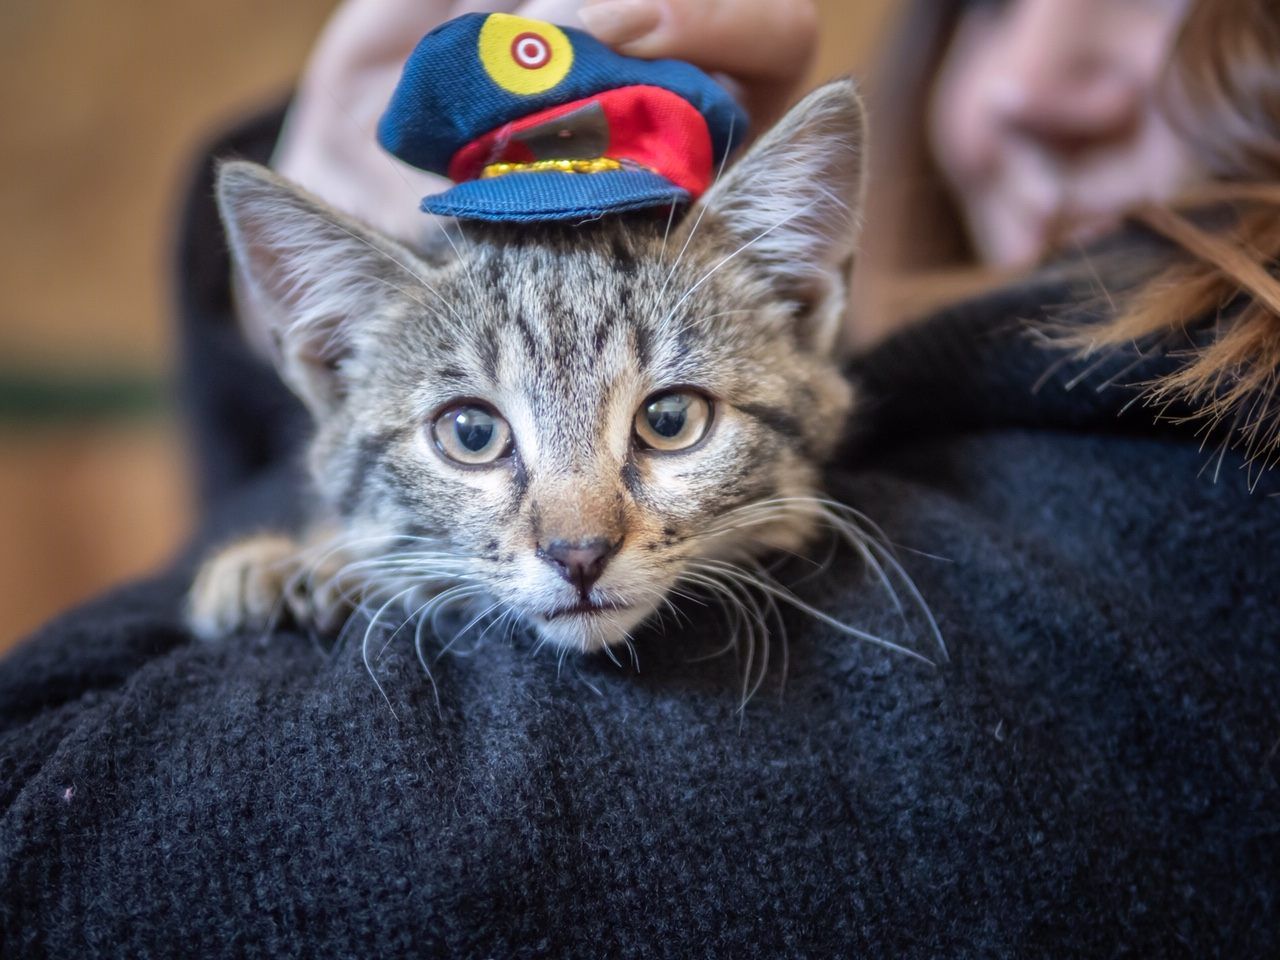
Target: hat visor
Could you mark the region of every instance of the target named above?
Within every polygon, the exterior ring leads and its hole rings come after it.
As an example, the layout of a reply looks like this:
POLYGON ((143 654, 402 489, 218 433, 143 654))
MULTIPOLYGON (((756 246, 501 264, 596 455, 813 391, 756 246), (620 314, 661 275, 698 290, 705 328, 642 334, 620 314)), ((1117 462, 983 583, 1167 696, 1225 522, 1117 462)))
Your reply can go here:
POLYGON ((608 214, 683 203, 690 199, 689 193, 660 175, 648 170, 627 169, 589 173, 568 173, 556 171, 516 172, 492 178, 463 182, 445 192, 424 198, 420 207, 430 213, 462 219, 503 222, 574 221, 595 219, 608 214))

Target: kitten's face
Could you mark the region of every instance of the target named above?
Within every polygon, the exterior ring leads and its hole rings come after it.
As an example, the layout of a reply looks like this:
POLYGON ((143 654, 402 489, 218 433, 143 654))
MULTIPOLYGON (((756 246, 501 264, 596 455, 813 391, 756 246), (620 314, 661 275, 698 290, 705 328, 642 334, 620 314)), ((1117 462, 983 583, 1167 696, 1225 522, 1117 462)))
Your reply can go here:
POLYGON ((242 277, 255 301, 279 319, 283 374, 317 415, 310 465, 321 492, 351 529, 426 538, 442 545, 449 560, 421 562, 435 581, 458 579, 484 587, 484 603, 514 611, 554 643, 590 650, 619 641, 662 605, 672 588, 707 559, 732 561, 803 546, 812 522, 804 512, 760 504, 811 495, 821 466, 841 434, 852 396, 831 355, 842 304, 842 272, 852 245, 861 115, 848 85, 833 85, 810 98, 667 234, 667 216, 615 218, 577 226, 449 226, 454 245, 417 255, 314 205, 267 175, 237 164, 224 170, 222 196, 242 277), (833 159, 848 165, 843 175, 831 171, 833 159), (775 182, 790 160, 789 181, 775 182))
POLYGON ((406 298, 379 318, 361 357, 350 362, 351 384, 338 410, 322 419, 311 462, 320 486, 353 522, 446 539, 496 601, 520 612, 549 639, 589 648, 618 639, 654 611, 693 558, 800 548, 807 531, 786 519, 713 536, 726 512, 753 502, 812 493, 818 465, 840 433, 850 394, 831 361, 799 337, 793 314, 735 262, 711 274, 721 256, 719 244, 692 245, 671 274, 679 246, 663 255, 662 227, 613 221, 574 230, 470 231, 465 259, 429 274, 432 288, 405 285, 406 298), (709 273, 711 278, 681 303, 684 292, 709 273))

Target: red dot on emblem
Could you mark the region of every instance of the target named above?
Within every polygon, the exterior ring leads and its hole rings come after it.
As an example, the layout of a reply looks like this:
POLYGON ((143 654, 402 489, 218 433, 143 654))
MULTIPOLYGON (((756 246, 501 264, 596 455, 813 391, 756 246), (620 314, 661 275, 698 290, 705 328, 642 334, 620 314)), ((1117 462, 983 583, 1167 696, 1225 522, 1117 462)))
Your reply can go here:
POLYGON ((527 32, 519 35, 513 40, 511 48, 512 57, 518 65, 527 69, 538 69, 545 66, 551 60, 551 48, 546 39, 535 33, 527 32))

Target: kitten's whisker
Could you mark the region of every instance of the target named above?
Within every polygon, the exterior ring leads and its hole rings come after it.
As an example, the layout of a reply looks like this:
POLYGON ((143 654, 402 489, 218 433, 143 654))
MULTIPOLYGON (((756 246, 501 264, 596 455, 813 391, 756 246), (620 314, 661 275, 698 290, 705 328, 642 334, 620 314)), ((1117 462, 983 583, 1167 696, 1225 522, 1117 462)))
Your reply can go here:
POLYGON ((396 594, 382 605, 367 626, 361 644, 361 657, 368 673, 392 714, 398 720, 398 716, 384 687, 378 679, 369 655, 369 646, 371 637, 382 615, 388 607, 401 597, 415 588, 409 588, 396 594))
POLYGON ((441 713, 441 706, 438 686, 435 681, 433 673, 425 655, 424 636, 424 627, 428 621, 421 608, 418 613, 414 634, 414 649, 418 660, 431 685, 438 717, 441 713))
POLYGON ((722 656, 737 645, 740 620, 738 611, 739 601, 725 590, 719 582, 703 575, 692 571, 685 571, 681 578, 706 589, 725 617, 730 638, 724 647, 700 657, 690 658, 688 662, 700 662, 722 656))
MULTIPOLYGON (((449 244, 454 253, 457 262, 461 265, 465 278, 470 286, 477 303, 482 301, 481 293, 473 275, 469 256, 465 256, 454 241, 445 224, 443 218, 433 215, 431 219, 449 244)), ((454 220, 453 223, 458 227, 459 235, 469 248, 460 220, 454 220)))
POLYGON ((676 212, 679 204, 672 203, 669 210, 669 214, 663 236, 659 260, 665 260, 668 239, 674 222, 676 212))
POLYGON ((794 219, 808 212, 812 203, 795 211, 749 240, 719 262, 688 289, 668 312, 661 321, 662 325, 669 323, 681 306, 722 268, 741 254, 776 230, 784 226, 794 219))
POLYGON ((454 645, 485 617, 494 610, 502 606, 502 601, 495 601, 474 617, 462 628, 458 631, 454 635, 436 656, 436 662, 452 649, 454 645))
MULTIPOLYGON (((619 630, 622 640, 628 649, 634 670, 638 673, 639 669, 638 655, 634 646, 633 638, 630 632, 618 627, 618 617, 614 614, 605 612, 603 616, 609 625, 619 630)), ((621 670, 623 665, 617 661, 616 657, 610 657, 621 670)), ((604 649, 610 650, 607 644, 604 649)))
POLYGON ((802 600, 776 583, 771 583, 766 579, 751 575, 732 565, 712 560, 700 559, 697 563, 734 574, 743 582, 748 583, 824 623, 840 632, 899 653, 932 666, 937 664, 923 655, 906 647, 844 623, 802 600))
POLYGON ((442 714, 439 691, 430 667, 426 660, 423 643, 424 639, 423 628, 427 621, 425 611, 434 605, 447 604, 463 596, 468 596, 478 592, 477 588, 464 585, 444 592, 430 598, 420 606, 397 628, 379 653, 378 660, 386 648, 405 626, 416 621, 414 632, 414 650, 432 688, 432 693, 438 716, 442 714))
MULTIPOLYGON (((376 630, 384 613, 400 599, 409 595, 419 588, 414 584, 397 591, 385 602, 381 606, 371 619, 366 628, 364 643, 367 645, 372 633, 376 630)), ((391 641, 398 632, 399 628, 396 629, 382 646, 374 660, 375 662, 381 659, 391 641)))
MULTIPOLYGON (((866 564, 877 576, 900 616, 907 615, 889 575, 890 571, 896 577, 910 596, 914 604, 924 617, 944 659, 949 659, 947 647, 940 628, 932 611, 917 586, 893 553, 888 536, 879 525, 854 507, 826 497, 816 496, 787 496, 758 501, 738 510, 777 505, 791 505, 813 507, 819 511, 817 518, 834 530, 861 556, 866 564)), ((730 519, 735 511, 730 511, 725 517, 730 519)))
POLYGON ((504 608, 496 619, 486 626, 477 639, 476 644, 478 646, 484 641, 485 637, 493 627, 503 622, 511 611, 510 608, 504 608))
MULTIPOLYGON (((349 551, 357 547, 397 540, 428 542, 426 538, 390 533, 372 535, 362 534, 344 534, 329 538, 321 543, 305 547, 300 555, 315 554, 314 558, 300 566, 299 574, 306 575, 290 583, 291 589, 297 589, 300 582, 305 582, 306 591, 311 594, 317 593, 316 579, 322 567, 335 555, 343 551, 349 551)), ((346 564, 326 579, 326 584, 339 580, 346 575, 346 564)), ((349 601, 350 597, 346 590, 341 592, 340 597, 349 601)))
POLYGON ((375 660, 380 660, 390 645, 405 627, 412 622, 420 611, 432 601, 428 600, 422 604, 412 613, 403 618, 400 624, 390 634, 379 650, 378 654, 375 660))
POLYGON ((889 549, 873 540, 867 540, 868 549, 875 551, 881 556, 883 560, 898 577, 927 621, 944 660, 949 660, 949 652, 942 632, 930 607, 915 583, 889 549))
POLYGON ((511 643, 514 639, 517 631, 521 629, 523 622, 519 613, 513 608, 509 608, 507 612, 507 621, 504 631, 504 642, 511 643))
POLYGON ((888 596, 900 618, 906 620, 906 613, 897 592, 883 567, 868 545, 870 539, 867 535, 836 515, 825 515, 822 519, 826 522, 827 526, 841 536, 845 541, 859 556, 868 569, 874 573, 888 596))
MULTIPOLYGON (((778 627, 778 631, 780 638, 781 660, 781 674, 779 690, 781 694, 785 688, 786 680, 789 670, 789 639, 784 618, 778 604, 772 596, 765 594, 766 612, 771 614, 778 627)), ((754 566, 759 576, 773 578, 756 562, 754 566)), ((761 685, 764 680, 763 673, 760 680, 761 685)))
MULTIPOLYGON (((620 662, 609 644, 604 644, 601 649, 614 665, 622 670, 622 663, 620 662)), ((612 624, 615 620, 606 614, 605 619, 612 624)))
POLYGON ((396 291, 421 306, 431 317, 439 322, 447 322, 447 318, 438 310, 428 304, 409 290, 384 278, 365 274, 363 278, 383 285, 396 291))
POLYGON ((376 254, 399 268, 415 280, 426 290, 434 295, 459 322, 463 322, 461 316, 437 289, 411 267, 365 238, 347 229, 336 221, 331 221, 332 225, 338 230, 367 247, 376 254))
MULTIPOLYGON (((884 582, 888 579, 881 565, 886 565, 899 579, 926 620, 945 661, 950 658, 943 635, 934 615, 914 581, 902 566, 891 549, 889 539, 883 529, 862 512, 847 504, 826 497, 787 497, 780 500, 819 503, 827 512, 827 521, 847 538, 881 576, 884 582), (847 514, 853 521, 837 516, 837 512, 847 514), (858 528, 859 524, 870 529, 870 534, 858 528), (865 555, 872 552, 880 563, 865 555)), ((899 610, 903 613, 894 588, 886 582, 886 587, 899 610)))
POLYGON ((700 326, 705 328, 709 321, 729 316, 750 315, 756 311, 745 309, 737 309, 722 311, 707 315, 696 315, 696 323, 700 326))
POLYGON ((759 627, 761 653, 759 672, 754 683, 751 683, 752 672, 756 643, 756 631, 753 625, 747 661, 744 670, 744 691, 740 709, 745 709, 746 705, 764 681, 769 666, 770 632, 764 611, 753 593, 747 589, 747 580, 730 575, 726 579, 726 583, 739 591, 753 616, 754 625, 759 627))
POLYGON ((340 569, 349 573, 354 573, 369 570, 375 571, 405 569, 421 571, 424 575, 443 574, 460 578, 474 579, 461 571, 471 571, 473 567, 469 559, 452 559, 422 556, 391 556, 351 561, 340 569))
POLYGON ((603 697, 603 693, 600 688, 583 675, 580 668, 575 664, 574 668, 575 676, 590 690, 599 697, 603 697))
POLYGON ((745 642, 746 654, 743 669, 743 683, 740 709, 744 709, 767 674, 769 658, 769 630, 762 609, 754 597, 734 575, 726 575, 723 570, 706 574, 693 574, 694 581, 709 586, 714 585, 714 589, 733 604, 734 619, 732 639, 726 647, 709 656, 718 656, 735 646, 739 637, 745 642), (761 647, 761 660, 758 678, 753 685, 752 678, 755 668, 757 638, 761 647))
MULTIPOLYGON (((704 203, 699 206, 699 211, 694 223, 687 236, 681 250, 677 256, 669 271, 659 292, 656 302, 661 303, 673 277, 688 249, 702 222, 708 208, 708 204, 704 203)), ((726 141, 726 148, 711 187, 718 183, 725 169, 728 158, 732 151, 728 144, 732 144, 734 121, 731 117, 728 139, 726 141)), ((664 237, 663 251, 665 255, 666 242, 664 237)))

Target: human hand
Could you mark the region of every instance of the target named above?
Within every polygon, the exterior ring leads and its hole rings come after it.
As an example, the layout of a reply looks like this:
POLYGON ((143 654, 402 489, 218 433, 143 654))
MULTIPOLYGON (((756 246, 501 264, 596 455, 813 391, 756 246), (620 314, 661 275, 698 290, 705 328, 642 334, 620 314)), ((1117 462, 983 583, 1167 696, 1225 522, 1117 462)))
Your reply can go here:
POLYGON ((759 131, 771 124, 788 104, 808 69, 816 39, 816 13, 810 0, 588 0, 535 0, 500 2, 473 0, 346 0, 327 25, 305 70, 274 160, 275 168, 332 205, 407 243, 415 244, 437 225, 417 208, 421 196, 445 188, 445 179, 407 166, 383 151, 376 142, 376 128, 411 50, 425 33, 444 21, 473 11, 501 12, 582 27, 626 54, 648 58, 670 57, 688 60, 707 70, 729 76, 759 131))
POLYGON ((446 188, 447 180, 404 164, 381 149, 376 140, 376 124, 390 99, 407 58, 422 36, 443 22, 470 12, 507 12, 538 19, 573 23, 581 0, 531 0, 525 3, 454 0, 346 0, 327 23, 304 70, 272 163, 278 171, 337 208, 402 241, 416 245, 436 223, 419 210, 420 197, 446 188))
POLYGON ((577 14, 588 31, 623 54, 649 59, 668 58, 686 60, 709 72, 723 74, 731 80, 758 133, 776 122, 795 97, 811 65, 817 41, 817 13, 812 0, 589 0, 585 0, 577 14))

